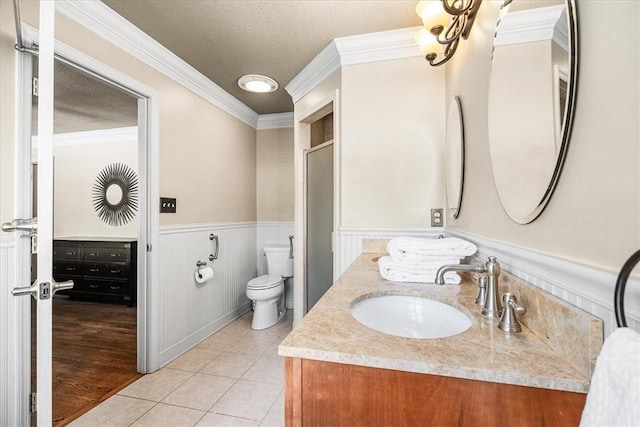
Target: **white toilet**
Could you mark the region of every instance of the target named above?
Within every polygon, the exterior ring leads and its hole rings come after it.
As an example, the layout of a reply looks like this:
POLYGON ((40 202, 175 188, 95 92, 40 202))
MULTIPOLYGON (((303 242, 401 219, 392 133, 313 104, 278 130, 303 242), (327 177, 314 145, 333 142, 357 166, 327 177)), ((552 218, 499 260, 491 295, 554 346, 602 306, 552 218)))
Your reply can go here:
POLYGON ((260 276, 251 280, 247 283, 246 296, 254 302, 254 313, 251 327, 255 330, 260 330, 268 328, 277 323, 280 318, 285 315, 284 292, 284 279, 293 276, 293 259, 289 258, 290 252, 289 245, 281 244, 273 244, 263 247, 267 260, 267 270, 268 274, 260 276))

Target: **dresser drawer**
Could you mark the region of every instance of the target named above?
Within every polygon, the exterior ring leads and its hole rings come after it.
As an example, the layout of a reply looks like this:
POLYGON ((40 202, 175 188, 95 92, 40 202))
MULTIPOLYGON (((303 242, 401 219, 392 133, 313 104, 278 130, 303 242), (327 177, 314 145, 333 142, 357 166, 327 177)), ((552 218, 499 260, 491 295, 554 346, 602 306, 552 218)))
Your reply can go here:
POLYGON ((129 257, 129 249, 121 247, 120 248, 98 247, 84 247, 84 261, 88 262, 95 261, 127 261, 129 257))
POLYGON ((53 259, 58 260, 78 260, 80 253, 80 249, 78 245, 69 245, 65 242, 54 242, 53 249, 53 259))
POLYGON ((126 263, 117 263, 95 262, 88 262, 84 264, 84 275, 94 277, 120 278, 125 279, 127 278, 129 273, 129 269, 126 263))
POLYGON ((126 295, 128 292, 128 283, 125 281, 116 281, 92 279, 90 280, 84 280, 74 287, 74 291, 90 292, 91 293, 107 294, 126 295))
POLYGON ((58 276, 78 276, 82 274, 82 269, 80 264, 76 261, 61 261, 57 260, 53 264, 53 275, 57 277, 58 276))

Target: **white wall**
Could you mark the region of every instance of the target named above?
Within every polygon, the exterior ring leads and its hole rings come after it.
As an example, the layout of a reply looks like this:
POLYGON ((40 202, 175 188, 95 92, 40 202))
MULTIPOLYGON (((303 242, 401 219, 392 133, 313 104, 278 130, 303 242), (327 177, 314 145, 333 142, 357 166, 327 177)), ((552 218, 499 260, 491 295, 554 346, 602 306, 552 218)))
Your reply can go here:
POLYGON ((255 251, 256 245, 256 226, 252 223, 229 223, 227 224, 206 224, 195 226, 162 227, 160 239, 160 275, 162 279, 160 284, 159 311, 160 326, 158 331, 160 339, 158 359, 160 365, 164 365, 191 348, 211 334, 250 309, 250 302, 246 297, 246 283, 255 275, 256 263, 255 251), (196 284, 194 277, 197 261, 205 261, 214 269, 214 277, 203 284, 196 284), (213 242, 209 238, 210 234, 218 235, 220 247, 217 261, 209 261, 208 257, 214 250, 213 242))

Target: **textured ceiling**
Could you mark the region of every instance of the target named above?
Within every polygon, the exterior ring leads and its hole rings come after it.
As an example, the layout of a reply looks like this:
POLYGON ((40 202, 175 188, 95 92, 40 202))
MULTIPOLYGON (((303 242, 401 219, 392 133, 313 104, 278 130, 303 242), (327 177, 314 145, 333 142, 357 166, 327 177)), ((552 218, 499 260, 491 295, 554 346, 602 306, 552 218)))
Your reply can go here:
MULTIPOLYGON (((137 99, 108 84, 98 80, 56 60, 54 71, 54 134, 77 132, 133 126, 137 126, 137 99)), ((37 97, 33 97, 33 112, 32 131, 33 135, 37 135, 37 97)), ((34 75, 37 75, 37 61, 34 61, 34 75)))
POLYGON ((293 111, 293 103, 283 87, 334 38, 415 26, 421 23, 414 11, 417 0, 380 0, 376 1, 340 0, 265 0, 103 0, 104 3, 259 114, 286 112, 293 111), (276 92, 269 94, 253 94, 242 91, 237 85, 238 77, 249 73, 263 74, 274 78, 281 86, 276 92))

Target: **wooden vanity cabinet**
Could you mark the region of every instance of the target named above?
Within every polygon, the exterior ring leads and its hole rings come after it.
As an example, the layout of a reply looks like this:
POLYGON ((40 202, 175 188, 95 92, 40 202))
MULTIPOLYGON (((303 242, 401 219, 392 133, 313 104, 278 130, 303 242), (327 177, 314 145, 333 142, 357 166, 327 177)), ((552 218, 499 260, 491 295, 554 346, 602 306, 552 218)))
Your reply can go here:
POLYGON ((73 289, 61 292, 74 297, 102 301, 124 301, 130 307, 136 304, 137 284, 137 241, 74 240, 53 240, 53 275, 56 281, 73 280, 75 285, 73 289))
POLYGON ((483 426, 578 426, 586 398, 586 394, 447 377, 318 361, 298 358, 285 358, 286 395, 285 400, 285 426, 368 426, 483 426))

